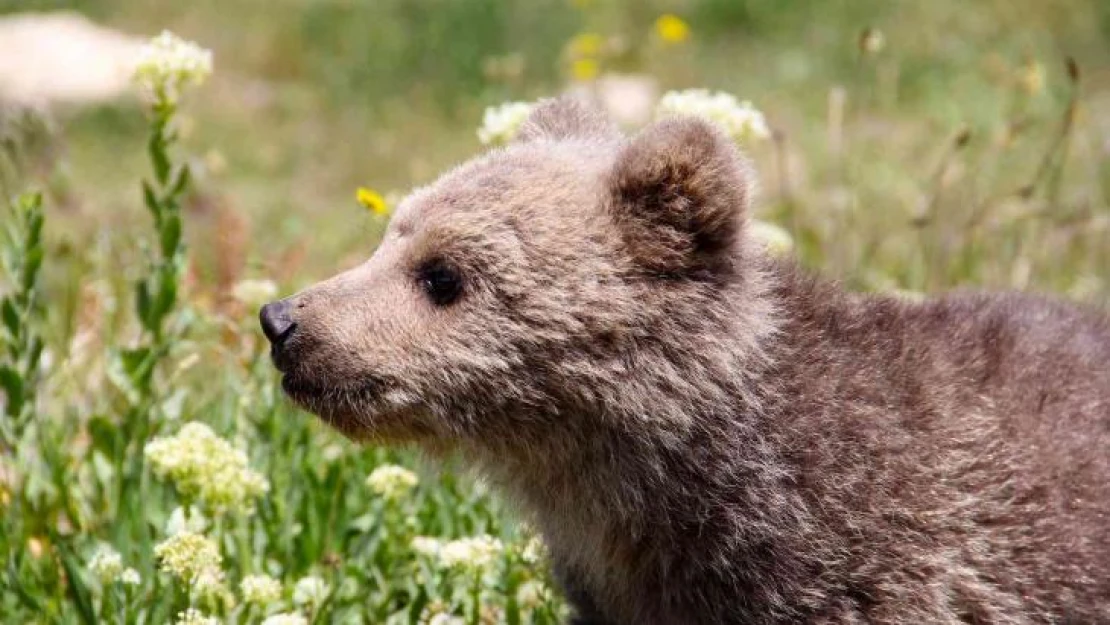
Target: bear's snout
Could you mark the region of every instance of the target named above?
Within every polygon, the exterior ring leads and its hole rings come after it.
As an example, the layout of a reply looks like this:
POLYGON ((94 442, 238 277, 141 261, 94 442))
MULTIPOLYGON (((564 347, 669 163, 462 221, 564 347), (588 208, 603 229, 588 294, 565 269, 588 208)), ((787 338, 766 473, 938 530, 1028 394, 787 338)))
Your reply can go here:
POLYGON ((260 323, 264 334, 271 344, 275 363, 280 363, 281 350, 296 329, 296 324, 291 315, 292 306, 288 299, 272 302, 263 306, 259 312, 260 323))

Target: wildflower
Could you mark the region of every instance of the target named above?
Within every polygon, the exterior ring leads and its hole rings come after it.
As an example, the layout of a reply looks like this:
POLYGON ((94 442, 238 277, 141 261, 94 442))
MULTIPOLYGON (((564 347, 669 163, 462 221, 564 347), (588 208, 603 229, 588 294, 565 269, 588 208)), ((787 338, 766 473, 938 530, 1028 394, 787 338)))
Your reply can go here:
POLYGON ((195 533, 201 533, 207 529, 208 521, 206 517, 195 507, 189 506, 187 515, 185 509, 179 506, 172 511, 166 525, 165 531, 168 536, 172 536, 187 531, 195 533))
POLYGON ((385 465, 377 468, 369 475, 366 481, 367 486, 375 493, 389 500, 395 500, 401 497, 414 488, 418 482, 416 474, 402 467, 393 465, 385 465))
POLYGON ((534 107, 533 103, 523 102, 507 102, 495 107, 488 107, 484 112, 482 125, 477 132, 479 140, 484 144, 504 144, 509 142, 516 134, 534 107))
POLYGON ((189 608, 178 614, 174 625, 220 625, 218 618, 208 616, 198 610, 193 608, 189 608))
POLYGON ((570 40, 567 45, 567 50, 570 55, 577 58, 586 57, 596 57, 602 52, 605 42, 603 37, 597 33, 585 32, 577 35, 570 40))
POLYGON ((127 568, 119 575, 119 580, 123 585, 136 586, 141 583, 141 577, 137 570, 133 568, 127 568))
POLYGON ((303 616, 296 613, 279 613, 267 617, 262 621, 261 625, 308 625, 308 620, 303 616))
POLYGON ((358 203, 371 212, 380 216, 384 216, 389 214, 389 207, 386 201, 381 194, 367 187, 359 187, 356 192, 356 199, 358 203))
POLYGON ((600 74, 600 65, 597 60, 589 58, 575 59, 571 65, 571 74, 574 79, 581 82, 586 82, 594 79, 600 74))
POLYGON ((679 44, 684 42, 690 37, 690 28, 688 24, 678 16, 671 14, 665 14, 656 19, 654 26, 656 34, 664 43, 671 44, 679 44))
POLYGON ((449 541, 441 545, 436 556, 445 568, 462 568, 474 570, 483 569, 491 565, 503 549, 500 541, 487 535, 449 541))
POLYGON ((442 541, 434 538, 423 536, 417 536, 412 539, 411 544, 412 549, 417 553, 424 556, 433 557, 437 556, 442 546, 442 541))
POLYGON ((264 606, 277 601, 281 598, 282 588, 281 583, 267 575, 247 575, 240 581, 240 590, 244 602, 264 606))
POLYGON ((759 241, 770 253, 777 255, 787 254, 793 249, 794 245, 793 239, 789 233, 784 229, 772 223, 758 220, 752 220, 749 225, 750 231, 755 239, 759 241))
POLYGON ((186 41, 167 31, 164 31, 140 50, 133 75, 133 79, 145 97, 159 104, 172 105, 177 102, 182 91, 187 87, 201 84, 212 73, 212 53, 192 42, 186 41))
POLYGON ((530 580, 521 584, 518 588, 516 594, 517 603, 523 610, 535 610, 545 603, 551 600, 551 594, 549 589, 542 583, 536 580, 530 580))
POLYGON ((121 555, 109 546, 101 546, 90 560, 88 564, 89 570, 103 583, 107 584, 112 583, 118 580, 123 572, 124 568, 121 555))
POLYGON ((160 569, 188 582, 193 582, 202 574, 217 570, 221 562, 221 557, 217 544, 212 540, 200 534, 184 531, 173 536, 155 546, 154 553, 160 563, 160 569))
POLYGON ((703 117, 720 125, 734 141, 745 141, 755 139, 765 139, 771 135, 763 114, 747 101, 740 102, 730 94, 722 92, 712 92, 702 89, 666 92, 656 107, 656 118, 674 115, 691 115, 703 117))
POLYGON ((308 576, 299 580, 294 587, 293 600, 296 605, 300 605, 317 606, 321 605, 328 596, 330 592, 330 588, 325 580, 317 576, 308 576))
POLYGON ((244 304, 251 306, 260 305, 274 299, 278 292, 278 287, 273 281, 262 279, 245 279, 236 283, 232 289, 231 294, 235 299, 244 304))
POLYGON ((143 452, 158 475, 170 478, 184 496, 198 499, 213 511, 222 512, 232 509, 249 512, 254 498, 266 492, 270 486, 263 476, 247 467, 247 454, 215 434, 209 426, 197 422, 187 423, 175 436, 154 439, 146 444, 143 452))

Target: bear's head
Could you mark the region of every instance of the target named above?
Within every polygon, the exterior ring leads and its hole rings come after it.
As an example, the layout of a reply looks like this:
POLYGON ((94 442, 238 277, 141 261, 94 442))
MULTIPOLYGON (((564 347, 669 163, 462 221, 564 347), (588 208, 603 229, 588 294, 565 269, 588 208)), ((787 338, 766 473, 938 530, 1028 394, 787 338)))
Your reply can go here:
POLYGON ((718 330, 708 311, 746 277, 741 233, 750 193, 747 165, 734 146, 714 125, 691 117, 659 121, 627 140, 601 115, 565 97, 541 103, 527 119, 514 142, 457 167, 426 188, 416 190, 399 205, 377 249, 364 264, 263 308, 260 316, 287 394, 297 403, 353 438, 449 445, 454 441, 513 441, 518 444, 550 437, 552 429, 588 429, 581 419, 618 418, 615 402, 632 415, 652 412, 650 387, 667 386, 667 395, 682 400, 684 376, 698 375, 679 362, 687 350, 697 359, 698 336, 709 342, 718 330), (682 348, 667 339, 684 336, 682 348), (638 370, 653 357, 649 372, 638 370))

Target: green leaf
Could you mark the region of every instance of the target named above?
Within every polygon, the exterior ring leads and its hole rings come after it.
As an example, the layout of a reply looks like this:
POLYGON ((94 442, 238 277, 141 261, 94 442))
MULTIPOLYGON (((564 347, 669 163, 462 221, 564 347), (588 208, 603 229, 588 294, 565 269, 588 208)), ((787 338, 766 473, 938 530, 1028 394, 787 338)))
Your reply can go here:
POLYGON ((0 366, 0 385, 3 389, 7 398, 8 406, 7 410, 9 414, 17 414, 22 409, 24 385, 22 378, 11 366, 0 366))
POLYGON ((19 335, 20 321, 19 316, 12 298, 4 298, 0 304, 0 319, 2 319, 4 325, 13 338, 19 335))
POLYGON ((191 181, 191 173, 190 168, 186 165, 182 165, 177 172, 176 178, 171 188, 171 196, 178 197, 184 192, 191 181))
POLYGON ((23 290, 30 291, 34 288, 38 272, 43 260, 44 250, 40 247, 35 247, 26 251, 23 270, 21 280, 23 290))
POLYGON ((142 188, 144 203, 154 218, 156 224, 160 223, 161 217, 160 203, 154 189, 145 179, 142 183, 142 188))
POLYGON ((145 281, 140 281, 136 287, 136 305, 139 318, 145 328, 151 329, 152 309, 152 303, 149 289, 145 281))
POLYGON ((176 252, 181 239, 182 231, 182 221, 180 215, 176 214, 169 214, 161 224, 160 235, 163 256, 170 257, 176 252))

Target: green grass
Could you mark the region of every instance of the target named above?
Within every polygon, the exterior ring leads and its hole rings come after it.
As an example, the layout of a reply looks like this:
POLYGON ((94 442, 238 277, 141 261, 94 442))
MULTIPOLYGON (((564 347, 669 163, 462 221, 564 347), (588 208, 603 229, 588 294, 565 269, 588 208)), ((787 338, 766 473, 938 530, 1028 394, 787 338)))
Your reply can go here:
MULTIPOLYGON (((196 176, 179 204, 188 250, 176 279, 177 303, 157 340, 136 315, 135 286, 155 271, 158 240, 138 182, 152 177, 146 147, 150 120, 135 102, 56 111, 47 127, 7 117, 0 121, 0 188, 6 196, 31 187, 45 191, 44 263, 0 352, 35 398, 7 420, 0 452, 0 543, 4 554, 0 609, 6 623, 169 622, 190 603, 229 622, 259 622, 265 611, 297 611, 320 622, 410 623, 433 605, 468 622, 555 623, 562 609, 558 599, 521 607, 516 596, 524 582, 549 583, 543 567, 520 557, 528 536, 501 501, 461 467, 427 464, 411 451, 356 447, 282 400, 250 305, 231 296, 242 278, 274 278, 284 294, 359 261, 371 252, 385 222, 355 205, 356 186, 403 192, 480 149, 474 133, 484 105, 557 93, 567 81, 566 43, 578 32, 596 32, 620 43, 601 60, 603 70, 651 74, 666 88, 704 86, 732 91, 765 111, 777 139, 749 146, 762 183, 756 216, 788 228, 802 262, 856 289, 934 291, 966 287, 1034 289, 1105 306, 1110 295, 1110 5, 1097 0, 957 2, 694 0, 671 2, 456 0, 291 0, 265 5, 204 0, 180 5, 101 0, 64 4, 109 25, 140 34, 168 28, 215 50, 216 73, 182 105, 177 163, 188 163, 196 176), (269 480, 269 493, 252 500, 253 511, 214 516, 205 534, 218 542, 229 599, 207 600, 158 566, 153 547, 167 538, 166 521, 190 497, 146 462, 143 445, 200 420, 247 451, 249 466, 269 480), (457 538, 485 534, 500 538, 505 548, 489 567, 477 573, 452 569, 412 548, 414 536, 457 538), (401 464, 420 474, 417 488, 395 501, 378 495, 364 481, 382 464, 401 464), (87 564, 107 544, 143 578, 137 587, 100 583, 87 564), (282 582, 282 598, 266 609, 244 605, 238 581, 261 572, 282 582), (676 12, 691 24, 692 40, 670 49, 653 40, 651 24, 662 12, 676 12), (333 591, 323 606, 294 603, 296 581, 319 575, 333 591), (163 344, 148 385, 136 385, 135 349, 163 344), (874 55, 861 52, 857 38, 867 26, 882 31, 886 45, 874 55), (29 369, 31 338, 44 344, 40 362, 29 369), (506 59, 521 72, 488 71, 506 59)), ((23 293, 18 270, 27 254, 26 229, 4 212, 6 275, 0 278, 0 298, 23 293)), ((62 7, 62 3, 0 0, 0 12, 62 7)))

